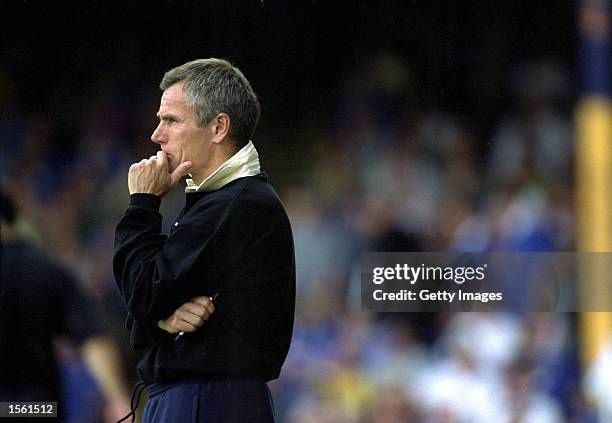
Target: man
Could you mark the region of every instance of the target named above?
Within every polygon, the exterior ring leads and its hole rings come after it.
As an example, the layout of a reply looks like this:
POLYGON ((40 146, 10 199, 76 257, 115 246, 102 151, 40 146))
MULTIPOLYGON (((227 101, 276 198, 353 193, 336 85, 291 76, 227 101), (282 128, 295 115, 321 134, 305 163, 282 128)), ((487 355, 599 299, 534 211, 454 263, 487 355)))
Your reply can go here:
POLYGON ((65 337, 79 345, 84 362, 101 389, 106 401, 105 421, 115 421, 129 410, 128 393, 120 364, 119 351, 114 342, 102 332, 100 321, 86 295, 79 290, 75 281, 65 269, 56 264, 41 251, 20 238, 16 227, 17 211, 8 194, 0 192, 0 231, 2 235, 0 278, 0 401, 16 402, 21 401, 58 402, 60 422, 67 417, 61 394, 62 385, 58 361, 52 344, 56 337, 65 337))
POLYGON ((295 297, 294 249, 290 224, 280 201, 260 169, 258 154, 251 141, 259 116, 259 103, 248 81, 240 71, 225 60, 203 59, 190 62, 166 72, 161 82, 162 96, 158 115, 160 121, 151 138, 161 149, 157 154, 130 167, 128 177, 130 205, 116 228, 114 270, 117 283, 129 311, 128 320, 133 347, 148 350, 137 368, 150 396, 144 414, 144 422, 274 422, 273 409, 267 381, 277 378, 289 348, 292 333, 295 297), (188 173, 185 205, 167 237, 161 234, 162 217, 158 211, 161 198, 188 173))

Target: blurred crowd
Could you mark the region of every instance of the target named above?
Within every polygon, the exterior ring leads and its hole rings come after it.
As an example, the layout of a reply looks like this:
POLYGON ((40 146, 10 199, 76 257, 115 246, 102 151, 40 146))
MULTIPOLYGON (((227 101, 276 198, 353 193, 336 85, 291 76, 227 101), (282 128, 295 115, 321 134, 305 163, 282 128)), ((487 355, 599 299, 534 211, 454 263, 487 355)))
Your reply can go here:
MULTIPOLYGON (((413 95, 417 81, 401 58, 387 52, 349 71, 331 99, 333 118, 311 131, 299 162, 286 164, 296 173, 291 178, 271 173, 271 179, 287 208, 294 231, 298 285, 297 311, 293 343, 280 379, 271 384, 279 422, 298 423, 603 422, 612 415, 612 387, 603 375, 612 367, 610 353, 603 354, 595 369, 582 369, 577 353, 578 336, 574 314, 532 313, 368 313, 360 309, 359 258, 364 251, 575 251, 572 108, 574 100, 565 68, 553 62, 531 62, 517 67, 512 78, 512 100, 485 135, 476 127, 474 118, 437 107, 420 105, 413 95)), ((130 351, 123 327, 124 310, 112 279, 111 262, 114 225, 128 203, 126 180, 128 166, 156 150, 148 140, 155 123, 156 91, 125 101, 116 91, 91 89, 88 105, 77 120, 67 120, 53 113, 8 109, 0 123, 0 169, 3 185, 12 192, 23 214, 20 230, 69 267, 104 310, 104 319, 124 352, 127 377, 134 382, 136 354, 130 351)), ((64 364, 69 383, 66 390, 74 421, 88 421, 74 397, 85 394, 90 383, 73 354, 64 353, 64 364)), ((287 143, 275 143, 260 128, 253 142, 261 147, 262 168, 284 167, 270 161, 282 159, 287 143)), ((181 188, 171 191, 162 207, 166 229, 184 202, 181 188)))
POLYGON ((385 54, 348 77, 337 98, 337 126, 316 142, 308 175, 302 186, 290 187, 282 193, 294 225, 300 306, 293 344, 282 378, 275 384, 277 406, 286 422, 531 422, 598 421, 583 382, 578 356, 575 315, 546 313, 370 314, 360 310, 359 254, 370 251, 574 251, 573 135, 569 81, 562 67, 547 62, 530 63, 518 68, 513 78, 513 104, 494 124, 492 134, 485 140, 478 139, 473 119, 440 109, 426 110, 411 102, 412 76, 399 58, 385 54))

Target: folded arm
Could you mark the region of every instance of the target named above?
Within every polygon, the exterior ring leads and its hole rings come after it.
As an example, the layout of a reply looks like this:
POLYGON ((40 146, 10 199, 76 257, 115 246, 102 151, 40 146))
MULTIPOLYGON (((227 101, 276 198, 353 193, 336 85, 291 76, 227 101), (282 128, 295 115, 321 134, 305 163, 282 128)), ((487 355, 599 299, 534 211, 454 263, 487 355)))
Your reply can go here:
POLYGON ((180 306, 174 313, 167 318, 159 320, 157 324, 160 329, 173 334, 180 332, 185 332, 189 333, 197 331, 211 315, 214 311, 215 307, 210 297, 203 296, 194 298, 180 306))

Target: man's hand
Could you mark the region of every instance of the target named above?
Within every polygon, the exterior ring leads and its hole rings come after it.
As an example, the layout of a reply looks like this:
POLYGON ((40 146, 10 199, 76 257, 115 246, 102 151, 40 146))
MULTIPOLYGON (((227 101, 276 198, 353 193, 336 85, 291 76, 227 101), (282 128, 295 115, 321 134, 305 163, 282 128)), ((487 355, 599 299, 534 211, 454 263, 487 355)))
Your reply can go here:
POLYGON ((215 308, 213 303, 209 297, 204 296, 194 298, 180 306, 172 315, 165 319, 158 322, 158 327, 163 330, 173 334, 180 332, 194 332, 198 330, 210 316, 214 312, 215 308))
POLYGON ((171 189, 178 184, 181 178, 187 174, 189 170, 193 165, 191 161, 186 161, 178 165, 176 169, 171 173, 169 171, 169 166, 166 153, 162 151, 158 151, 156 156, 152 156, 148 159, 144 159, 137 163, 130 165, 128 176, 128 186, 130 194, 141 193, 153 194, 162 197, 171 189))

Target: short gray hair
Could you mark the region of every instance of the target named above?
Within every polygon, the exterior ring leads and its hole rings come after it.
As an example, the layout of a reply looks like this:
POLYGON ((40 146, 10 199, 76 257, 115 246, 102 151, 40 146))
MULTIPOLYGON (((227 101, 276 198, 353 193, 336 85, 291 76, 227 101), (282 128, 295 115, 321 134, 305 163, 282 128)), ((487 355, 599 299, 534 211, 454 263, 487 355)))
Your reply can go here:
POLYGON ((165 90, 176 83, 184 81, 187 106, 197 114, 199 126, 203 126, 220 113, 227 113, 230 117, 230 131, 229 136, 237 141, 241 145, 247 144, 254 132, 260 116, 260 107, 257 97, 248 81, 241 71, 226 60, 214 58, 193 60, 166 72, 159 86, 161 90, 165 90))

